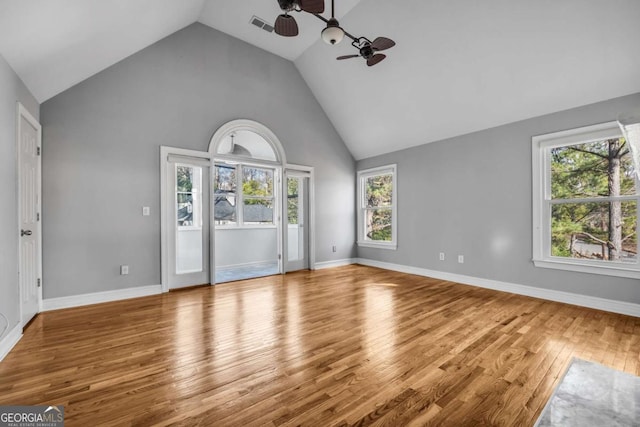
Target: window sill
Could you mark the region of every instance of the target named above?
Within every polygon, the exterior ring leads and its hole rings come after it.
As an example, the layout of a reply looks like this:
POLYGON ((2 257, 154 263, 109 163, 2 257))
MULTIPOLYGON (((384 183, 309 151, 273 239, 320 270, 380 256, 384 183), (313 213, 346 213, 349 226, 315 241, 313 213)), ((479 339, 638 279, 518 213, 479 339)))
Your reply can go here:
POLYGON ((235 226, 231 225, 227 226, 218 226, 220 225, 216 226, 215 227, 216 230, 241 230, 262 229, 275 229, 278 227, 275 225, 251 225, 235 226))
POLYGON ((178 226, 177 229, 179 232, 186 231, 201 231, 202 229, 202 227, 194 226, 178 226))
POLYGON ((534 259, 533 262, 536 267, 548 268, 586 273, 628 278, 640 279, 640 271, 636 265, 626 265, 622 264, 608 265, 604 265, 586 264, 573 261, 568 261, 557 259, 546 259, 542 260, 538 259, 534 259))
POLYGON ((397 250, 397 245, 394 243, 387 243, 367 242, 357 242, 357 245, 363 247, 375 248, 382 249, 393 250, 397 250))

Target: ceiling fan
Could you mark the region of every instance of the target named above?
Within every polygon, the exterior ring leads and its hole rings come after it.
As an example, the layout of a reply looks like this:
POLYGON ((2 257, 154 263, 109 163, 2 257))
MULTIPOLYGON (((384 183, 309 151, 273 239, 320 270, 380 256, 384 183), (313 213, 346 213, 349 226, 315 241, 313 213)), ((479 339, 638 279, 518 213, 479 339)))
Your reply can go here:
POLYGON ((358 57, 364 57, 368 66, 373 66, 385 59, 386 55, 377 52, 393 47, 396 43, 391 39, 384 37, 378 37, 372 42, 365 37, 355 37, 343 29, 335 17, 335 9, 334 0, 332 0, 332 14, 330 19, 325 18, 319 14, 324 13, 324 0, 278 0, 279 5, 284 13, 279 15, 276 20, 274 27, 276 33, 282 36, 289 37, 293 37, 298 35, 299 31, 297 23, 290 12, 306 12, 311 14, 326 23, 326 27, 321 34, 323 40, 327 43, 332 45, 337 44, 346 36, 352 40, 352 46, 359 50, 359 54, 342 56, 336 58, 339 60, 358 57))
POLYGON ((319 14, 324 12, 324 0, 278 0, 279 5, 284 13, 278 16, 274 25, 275 32, 281 36, 290 37, 297 36, 299 32, 296 20, 289 13, 294 11, 297 12, 304 11, 313 14, 319 14))
POLYGON ((388 49, 395 46, 395 42, 389 38, 383 37, 378 37, 372 42, 365 37, 361 37, 353 40, 352 45, 359 50, 359 54, 340 56, 336 58, 339 60, 361 57, 365 59, 368 66, 373 66, 385 59, 387 55, 376 52, 388 49))

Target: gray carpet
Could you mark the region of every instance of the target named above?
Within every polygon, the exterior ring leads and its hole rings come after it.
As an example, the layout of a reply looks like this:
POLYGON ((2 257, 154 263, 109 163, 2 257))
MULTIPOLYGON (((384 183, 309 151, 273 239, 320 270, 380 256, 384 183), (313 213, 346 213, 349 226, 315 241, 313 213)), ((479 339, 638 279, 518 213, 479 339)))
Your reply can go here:
POLYGON ((541 415, 535 425, 541 427, 561 426, 566 427, 583 427, 596 426, 600 427, 629 426, 640 426, 640 378, 630 374, 612 369, 596 363, 574 358, 558 386, 545 406, 541 415))

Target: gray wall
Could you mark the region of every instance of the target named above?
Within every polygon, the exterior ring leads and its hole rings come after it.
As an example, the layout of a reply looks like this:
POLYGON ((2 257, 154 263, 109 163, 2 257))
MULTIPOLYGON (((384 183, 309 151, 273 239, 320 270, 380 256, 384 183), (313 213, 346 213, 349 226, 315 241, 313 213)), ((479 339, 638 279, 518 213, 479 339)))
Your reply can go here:
POLYGON ((233 119, 246 118, 263 123, 277 135, 283 144, 289 162, 316 167, 317 225, 317 261, 326 261, 353 257, 355 232, 353 203, 355 162, 347 149, 292 63, 201 24, 193 24, 43 103, 41 112, 44 143, 43 157, 44 259, 44 297, 48 298, 119 289, 160 283, 160 183, 159 146, 164 145, 206 151, 212 134, 221 125, 233 119), (119 264, 129 264, 129 276, 119 276, 119 264), (151 206, 151 217, 141 216, 141 206, 151 206), (331 245, 338 245, 337 253, 331 253, 331 245))
POLYGON ((357 165, 358 170, 396 162, 398 167, 398 251, 358 248, 358 257, 428 269, 630 302, 640 303, 640 284, 637 280, 537 268, 532 264, 532 177, 531 136, 615 120, 618 114, 635 110, 640 104, 640 93, 506 125, 491 129, 359 161, 357 165), (457 264, 457 254, 464 254, 465 264, 457 264), (439 252, 446 252, 446 261, 438 261, 439 252))
POLYGON ((0 318, 0 340, 20 321, 19 316, 18 257, 18 230, 19 226, 17 212, 16 126, 17 102, 21 102, 34 117, 39 118, 39 107, 38 103, 2 56, 0 55, 0 225, 0 313, 7 317, 9 322, 9 329, 3 333, 4 319, 0 318))
POLYGON ((244 264, 251 264, 278 261, 278 249, 277 228, 244 228, 242 229, 222 229, 216 230, 215 253, 215 263, 216 269, 223 267, 237 266, 244 264))

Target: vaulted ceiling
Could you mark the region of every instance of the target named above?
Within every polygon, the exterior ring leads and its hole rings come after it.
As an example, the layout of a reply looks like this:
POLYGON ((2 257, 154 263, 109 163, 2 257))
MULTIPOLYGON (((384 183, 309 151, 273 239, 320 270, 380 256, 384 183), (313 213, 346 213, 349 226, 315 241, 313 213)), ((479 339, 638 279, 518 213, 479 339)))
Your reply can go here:
MULTIPOLYGON (((640 40, 640 2, 636 0, 447 0, 405 0, 397 3, 386 0, 336 0, 336 14, 342 26, 356 36, 387 36, 398 42, 384 62, 369 68, 360 58, 336 62, 336 56, 357 53, 347 40, 336 46, 324 45, 319 36, 323 24, 311 15, 295 14, 301 31, 297 38, 285 38, 264 31, 250 23, 254 15, 272 24, 280 11, 276 0, 219 1, 211 0, 0 0, 0 54, 6 59, 41 103, 113 64, 188 25, 198 21, 294 62, 355 158, 359 159, 640 91, 640 58, 636 41, 640 40)), ((325 17, 329 15, 330 1, 326 1, 325 17)))

